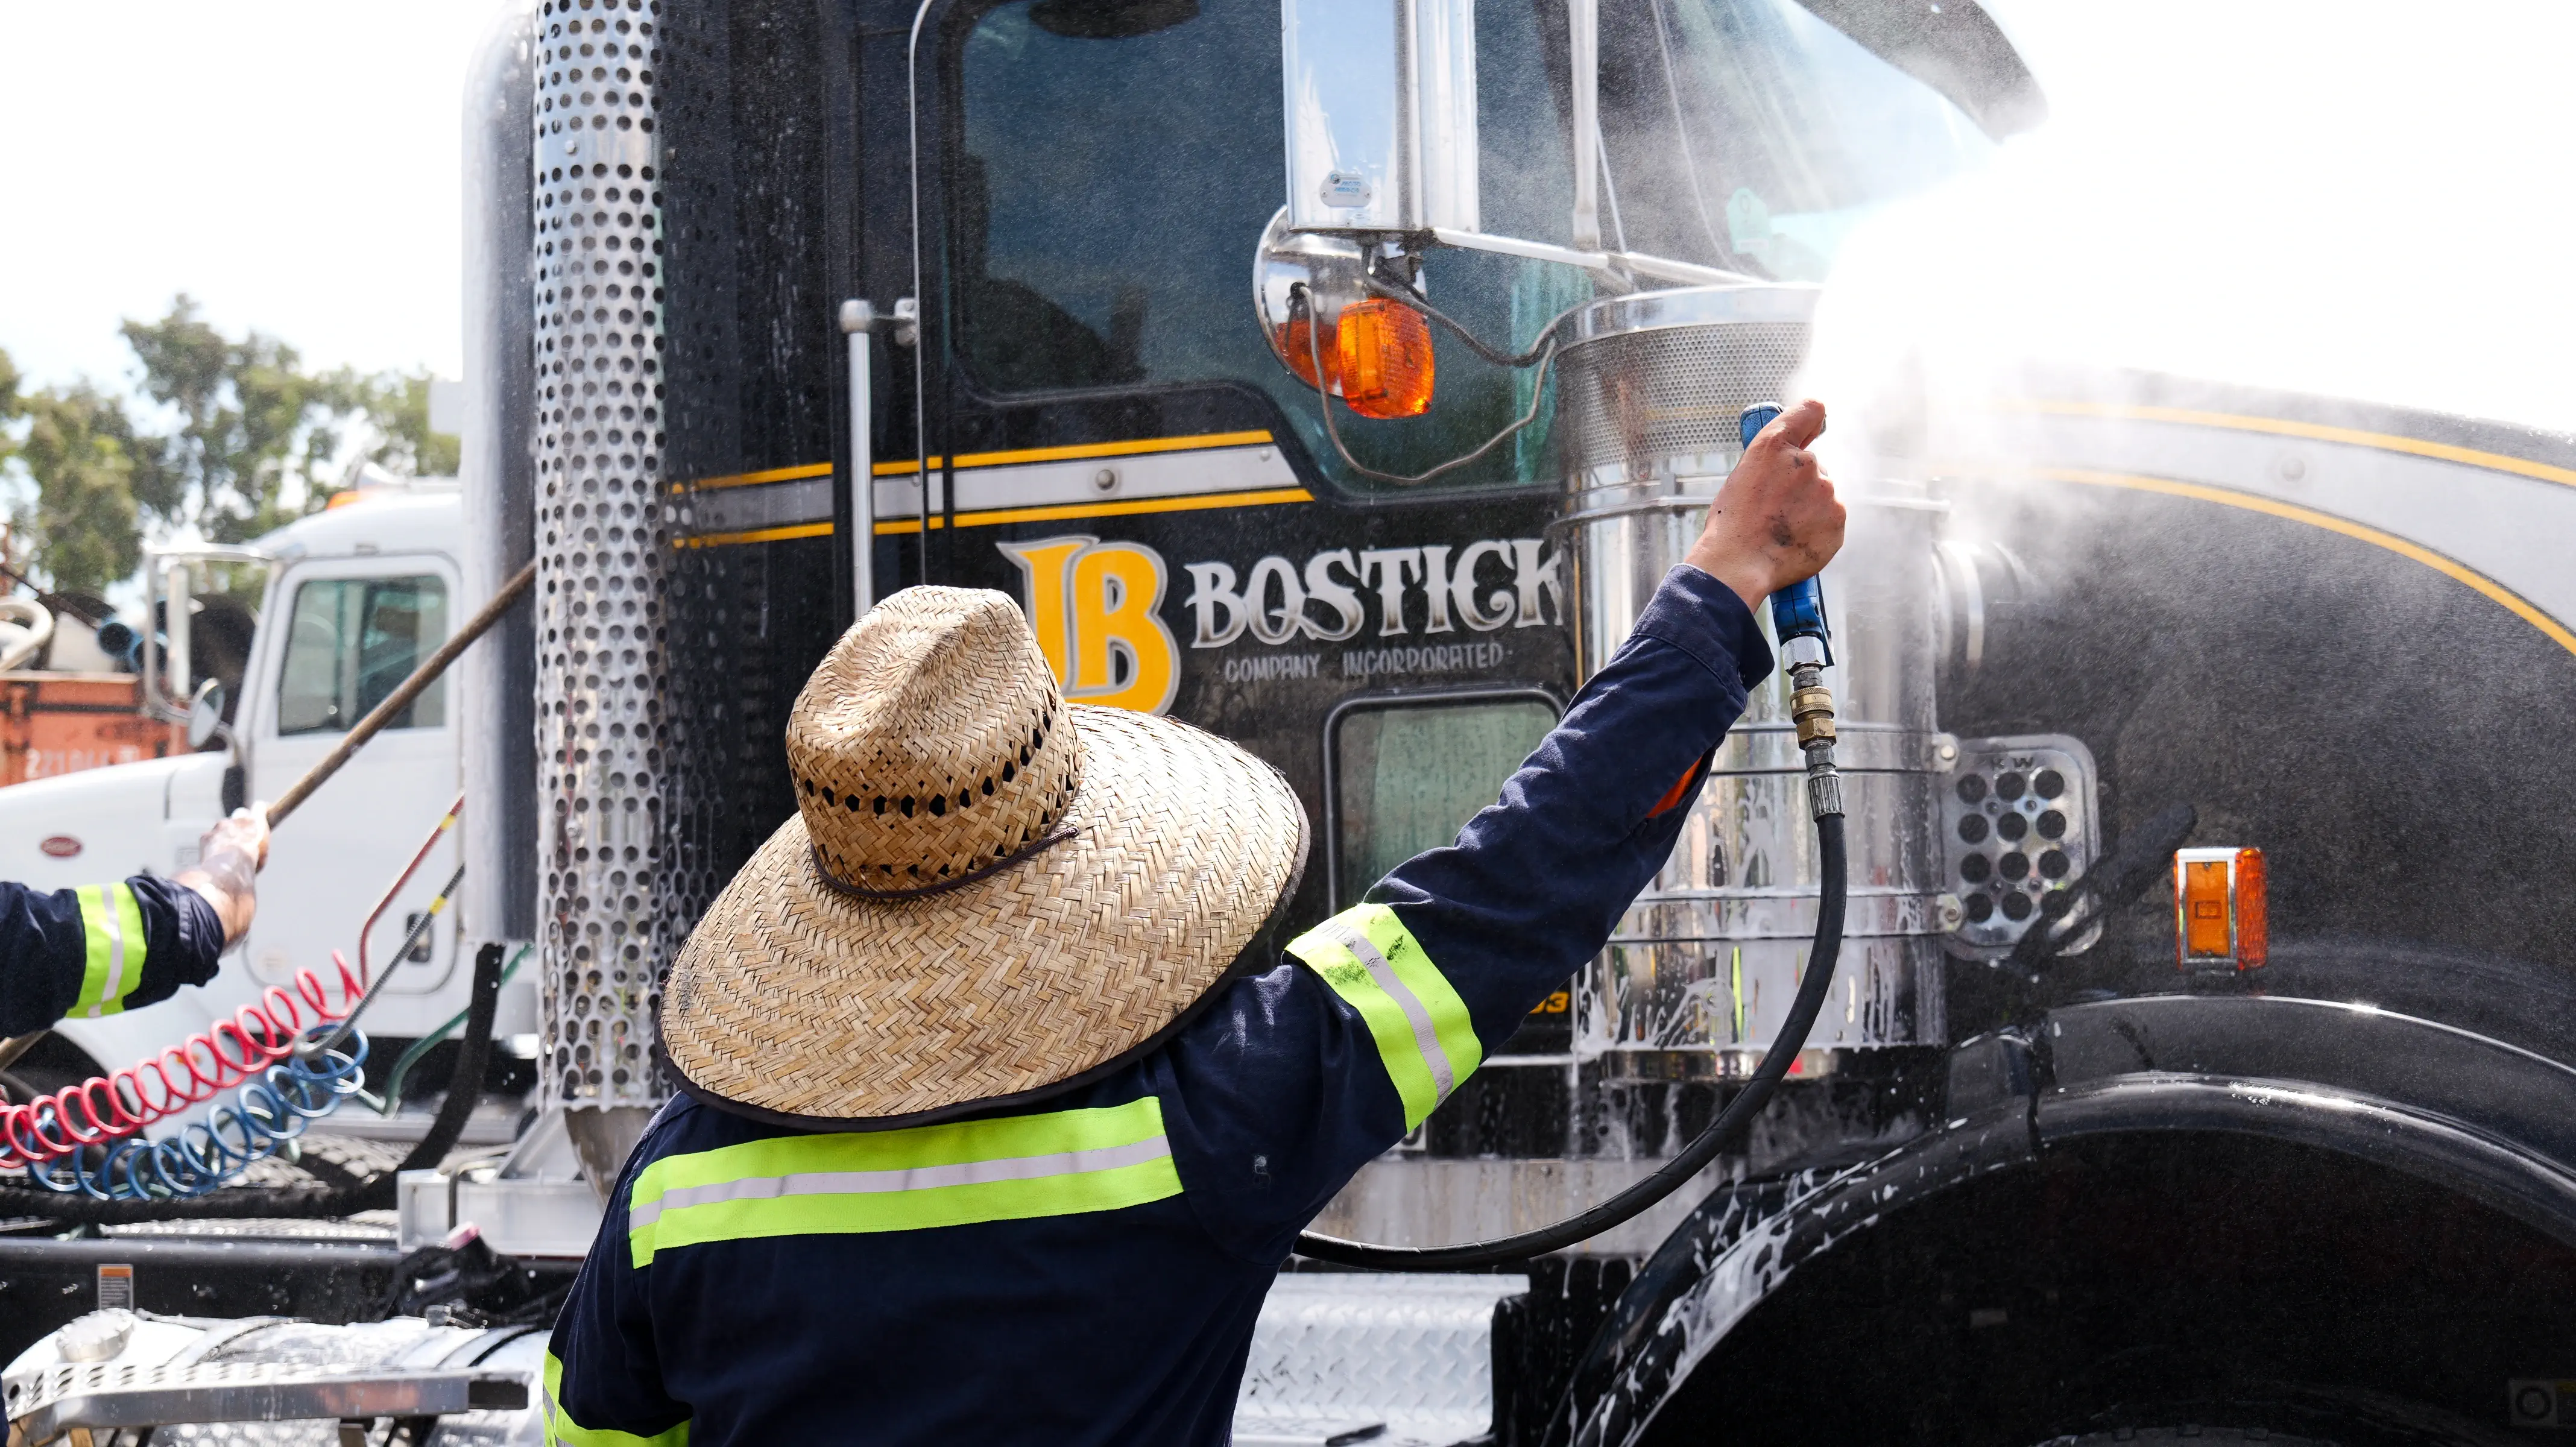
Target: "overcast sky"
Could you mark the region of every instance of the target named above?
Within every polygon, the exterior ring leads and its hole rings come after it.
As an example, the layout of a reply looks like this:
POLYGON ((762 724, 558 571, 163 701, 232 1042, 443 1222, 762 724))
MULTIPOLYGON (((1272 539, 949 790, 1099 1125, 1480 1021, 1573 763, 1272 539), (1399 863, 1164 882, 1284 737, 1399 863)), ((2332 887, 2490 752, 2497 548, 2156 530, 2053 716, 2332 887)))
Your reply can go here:
MULTIPOLYGON (((2387 0, 2295 4, 2240 0, 1990 0, 2049 90, 2056 117, 2041 134, 2008 145, 1994 173, 1885 226, 1845 270, 1898 308, 1933 293, 1956 310, 1926 323, 2008 344, 2576 428, 2576 287, 2565 279, 2576 236, 2567 158, 2576 152, 2576 90, 2564 76, 2576 46, 2576 5, 2458 0, 2434 10, 2387 0)), ((0 343, 40 382, 126 373, 119 318, 155 315, 184 288, 226 329, 252 324, 289 340, 315 364, 459 370, 460 94, 470 56, 499 8, 495 0, 128 0, 114 5, 0 0, 0 136, 9 137, 0 210, 0 343)))
POLYGON ((2050 123, 2004 148, 1989 173, 1882 217, 1843 254, 1830 301, 1845 317, 1965 361, 2035 356, 2096 361, 2576 430, 2576 190, 2567 179, 2576 154, 2575 7, 2560 0, 2453 0, 2434 8, 2376 0, 2310 4, 2193 0, 2113 5, 2070 0, 1989 0, 2051 97, 2050 123))
POLYGON ((132 362, 115 328, 123 317, 159 317, 175 292, 188 291, 226 331, 252 325, 290 341, 314 364, 460 371, 460 95, 470 58, 500 7, 496 0, 125 0, 111 4, 0 0, 0 263, 0 346, 37 382, 123 378, 132 362))

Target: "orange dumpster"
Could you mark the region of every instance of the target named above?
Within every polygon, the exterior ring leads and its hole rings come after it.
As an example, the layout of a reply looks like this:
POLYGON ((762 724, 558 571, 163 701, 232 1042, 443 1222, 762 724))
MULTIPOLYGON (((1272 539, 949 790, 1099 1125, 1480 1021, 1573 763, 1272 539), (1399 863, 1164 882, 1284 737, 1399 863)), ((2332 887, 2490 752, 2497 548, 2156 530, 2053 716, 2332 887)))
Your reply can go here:
POLYGON ((0 673, 0 786, 110 765, 163 757, 187 751, 184 726, 155 720, 142 712, 141 681, 136 675, 117 673, 60 673, 27 671, 0 673))

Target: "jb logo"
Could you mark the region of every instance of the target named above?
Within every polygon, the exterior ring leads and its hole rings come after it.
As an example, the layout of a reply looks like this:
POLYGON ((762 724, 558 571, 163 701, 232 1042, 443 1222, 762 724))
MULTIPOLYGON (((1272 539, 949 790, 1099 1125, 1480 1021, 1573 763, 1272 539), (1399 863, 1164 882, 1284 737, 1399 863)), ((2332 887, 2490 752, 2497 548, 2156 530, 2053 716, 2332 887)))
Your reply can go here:
POLYGON ((1101 542, 1092 536, 1076 535, 996 544, 1022 571, 1030 624, 1067 700, 1161 714, 1176 694, 1179 673, 1177 643, 1159 616, 1167 582, 1164 561, 1153 549, 1133 542, 1101 542))

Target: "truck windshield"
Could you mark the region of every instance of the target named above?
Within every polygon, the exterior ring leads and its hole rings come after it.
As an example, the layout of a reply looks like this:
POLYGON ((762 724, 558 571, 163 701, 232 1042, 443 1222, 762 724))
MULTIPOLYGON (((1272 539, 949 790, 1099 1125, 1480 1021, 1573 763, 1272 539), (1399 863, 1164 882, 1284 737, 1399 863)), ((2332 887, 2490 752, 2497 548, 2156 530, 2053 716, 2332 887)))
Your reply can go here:
MULTIPOLYGON (((1313 397, 1274 359, 1254 319, 1249 281, 1257 240, 1284 197, 1277 0, 1140 5, 1136 0, 1014 0, 970 15, 953 55, 958 100, 948 224, 959 361, 972 385, 995 397, 1216 382, 1247 383, 1268 392, 1328 476, 1362 489, 1323 436, 1313 397)), ((1951 103, 1788 0, 1609 0, 1603 7, 1603 116, 1610 171, 1603 218, 1614 244, 1773 277, 1815 278, 1860 216, 1981 160, 1990 143, 1951 103)), ((1482 226, 1489 232, 1564 245, 1571 240, 1562 0, 1501 0, 1478 8, 1482 226)), ((1340 423, 1357 456, 1380 471, 1412 473, 1470 449, 1528 407, 1531 375, 1488 366, 1445 335, 1437 338, 1438 399, 1425 418, 1340 423)), ((1435 256, 1425 277, 1432 297, 1483 336, 1523 348, 1556 313, 1592 294, 1586 274, 1549 263, 1456 251, 1435 256)), ((1542 422, 1454 481, 1489 485, 1554 481, 1559 471, 1542 422)))
POLYGON ((1823 280, 1842 242, 1866 215, 1987 160, 1994 143, 1956 106, 1790 0, 1606 0, 1602 14, 1604 131, 1609 173, 1603 222, 1613 245, 1783 280, 1823 280))

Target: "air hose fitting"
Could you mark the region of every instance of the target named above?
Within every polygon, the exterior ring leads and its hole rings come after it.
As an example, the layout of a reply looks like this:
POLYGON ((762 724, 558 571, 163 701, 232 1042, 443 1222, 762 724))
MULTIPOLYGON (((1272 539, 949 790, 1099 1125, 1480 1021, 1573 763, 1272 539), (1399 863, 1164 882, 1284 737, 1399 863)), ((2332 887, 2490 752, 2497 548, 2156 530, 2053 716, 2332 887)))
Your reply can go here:
POLYGON ((1805 762, 1811 816, 1817 819, 1845 814, 1840 779, 1834 756, 1836 739, 1834 701, 1830 690, 1822 682, 1823 665, 1819 662, 1791 664, 1791 714, 1805 762))

